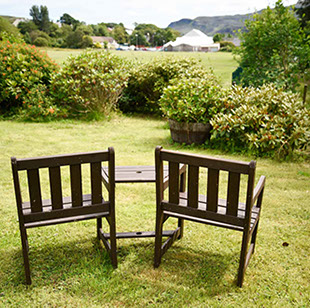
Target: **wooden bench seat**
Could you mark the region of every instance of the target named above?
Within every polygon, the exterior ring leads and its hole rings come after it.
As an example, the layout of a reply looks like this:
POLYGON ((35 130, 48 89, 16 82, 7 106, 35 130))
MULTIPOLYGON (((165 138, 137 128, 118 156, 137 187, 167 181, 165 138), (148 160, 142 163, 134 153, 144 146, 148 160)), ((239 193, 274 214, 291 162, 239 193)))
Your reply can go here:
MULTIPOLYGON (((174 208, 175 212, 172 212, 167 209, 165 211, 165 203, 169 209, 169 203, 164 201, 163 200, 163 205, 164 213, 172 217, 180 218, 198 222, 211 225, 222 227, 230 229, 242 231, 244 230, 243 223, 240 226, 223 222, 221 218, 225 220, 226 215, 227 211, 227 200, 223 199, 218 199, 218 205, 216 215, 211 215, 206 211, 207 207, 206 196, 204 195, 199 195, 199 201, 197 211, 198 212, 194 214, 187 206, 188 203, 187 192, 180 192, 180 200, 179 204, 180 208, 174 208), (218 220, 215 220, 217 216, 218 220), (213 218, 214 220, 210 219, 213 218)), ((257 222, 259 218, 260 212, 260 208, 253 206, 251 214, 251 226, 251 230, 257 222)), ((245 204, 240 202, 239 201, 238 208, 238 212, 237 216, 242 222, 245 218, 245 204)))

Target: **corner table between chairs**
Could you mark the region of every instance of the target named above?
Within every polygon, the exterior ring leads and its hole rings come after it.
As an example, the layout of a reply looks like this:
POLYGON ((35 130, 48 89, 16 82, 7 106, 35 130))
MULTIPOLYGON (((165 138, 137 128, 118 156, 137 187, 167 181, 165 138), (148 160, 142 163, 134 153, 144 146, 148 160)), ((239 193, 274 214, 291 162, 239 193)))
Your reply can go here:
MULTIPOLYGON (((115 183, 156 183, 156 177, 155 166, 146 166, 139 165, 135 166, 115 166, 115 183)), ((155 231, 135 231, 131 232, 116 232, 116 239, 135 238, 140 238, 155 237, 155 231)), ((167 231, 163 231, 163 237, 170 237, 174 236, 177 232, 179 237, 183 232, 183 221, 179 221, 179 225, 177 229, 167 231)), ((185 187, 185 182, 186 166, 181 164, 180 168, 181 186, 185 187)), ((102 180, 104 184, 108 184, 109 180, 108 171, 108 167, 102 167, 102 180)), ((169 178, 168 170, 168 166, 164 166, 164 181, 168 182, 169 178)), ((109 233, 104 233, 105 238, 110 238, 109 233)), ((155 197, 154 199, 154 206, 155 204, 155 197)), ((154 224, 155 227, 155 221, 154 224)))

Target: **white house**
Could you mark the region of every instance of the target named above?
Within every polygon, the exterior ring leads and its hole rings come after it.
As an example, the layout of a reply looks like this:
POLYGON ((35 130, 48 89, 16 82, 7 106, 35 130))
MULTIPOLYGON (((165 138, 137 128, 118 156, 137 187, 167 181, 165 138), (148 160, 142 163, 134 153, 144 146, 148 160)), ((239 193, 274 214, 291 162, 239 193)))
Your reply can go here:
POLYGON ((164 50, 167 51, 188 51, 192 52, 196 51, 205 52, 215 52, 219 50, 220 48, 220 44, 218 43, 214 43, 213 38, 206 35, 202 32, 200 30, 194 29, 181 37, 178 37, 175 42, 170 41, 164 45, 164 50))
POLYGON ((116 49, 118 46, 117 42, 112 37, 98 36, 91 36, 92 40, 93 40, 93 44, 100 43, 103 48, 105 43, 106 42, 108 50, 109 49, 116 49))

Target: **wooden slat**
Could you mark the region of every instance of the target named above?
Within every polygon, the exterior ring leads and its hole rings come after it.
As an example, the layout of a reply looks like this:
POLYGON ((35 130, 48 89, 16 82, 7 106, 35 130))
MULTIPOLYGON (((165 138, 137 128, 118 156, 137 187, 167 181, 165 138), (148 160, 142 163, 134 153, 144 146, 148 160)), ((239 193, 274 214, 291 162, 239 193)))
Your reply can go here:
POLYGON ((27 170, 28 182, 29 192, 31 207, 31 211, 35 213, 37 212, 41 212, 42 210, 42 202, 41 191, 39 174, 39 170, 37 169, 33 169, 31 170, 27 170))
POLYGON ((179 202, 179 165, 178 163, 170 162, 169 163, 169 202, 171 203, 178 204, 179 202))
POLYGON ((61 219, 66 217, 81 216, 91 214, 102 213, 107 212, 108 214, 109 210, 110 202, 103 202, 103 203, 95 205, 77 207, 73 207, 65 209, 55 210, 47 212, 35 213, 24 215, 24 221, 28 223, 30 222, 34 222, 55 219, 61 219))
POLYGON ((102 202, 102 193, 101 174, 101 163, 99 162, 97 163, 91 163, 91 184, 92 200, 92 204, 97 204, 101 202, 102 202))
POLYGON ((62 204, 63 199, 62 195, 61 176, 61 174, 60 167, 52 167, 48 169, 50 170, 49 171, 50 186, 52 205, 53 209, 59 209, 63 208, 63 202, 62 204))
POLYGON ((251 162, 249 163, 238 161, 228 160, 216 158, 212 158, 207 156, 196 155, 177 152, 165 150, 162 150, 161 153, 162 160, 181 163, 185 164, 190 165, 205 167, 213 169, 219 169, 225 171, 238 172, 244 174, 249 174, 249 171, 251 162))
POLYGON ((188 206, 193 208, 197 208, 198 206, 199 183, 199 167, 189 165, 188 172, 188 206))
POLYGON ((236 216, 237 216, 238 212, 239 195, 240 185, 240 173, 229 172, 228 182, 227 199, 227 215, 236 216))
POLYGON ((108 151, 96 151, 98 152, 80 153, 64 155, 59 155, 44 157, 29 158, 23 159, 18 159, 16 162, 18 170, 23 170, 41 168, 55 167, 59 166, 72 165, 104 161, 108 161, 109 157, 108 151))
MULTIPOLYGON (((173 204, 166 202, 162 202, 162 209, 169 215, 170 215, 170 211, 172 212, 194 217, 201 218, 208 220, 211 220, 229 224, 242 227, 244 226, 244 218, 235 217, 211 212, 209 211, 204 211, 188 207, 181 206, 174 204, 173 204)), ((173 215, 172 213, 171 216, 173 215)))
POLYGON ((217 212, 218 200, 218 196, 219 176, 219 170, 209 168, 208 170, 208 174, 207 193, 207 211, 216 212, 217 212))
POLYGON ((72 202, 72 206, 74 207, 78 206, 82 206, 82 184, 81 169, 81 165, 71 165, 70 168, 71 189, 72 202))

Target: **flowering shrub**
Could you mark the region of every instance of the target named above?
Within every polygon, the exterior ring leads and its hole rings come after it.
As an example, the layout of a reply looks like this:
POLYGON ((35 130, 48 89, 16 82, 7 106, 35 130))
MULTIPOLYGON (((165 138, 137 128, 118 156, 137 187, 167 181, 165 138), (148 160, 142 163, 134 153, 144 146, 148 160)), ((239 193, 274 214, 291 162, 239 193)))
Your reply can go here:
POLYGON ((44 85, 39 84, 33 87, 29 92, 25 98, 23 105, 18 115, 20 119, 30 121, 48 121, 56 118, 63 117, 67 117, 66 112, 63 108, 60 109, 52 100, 49 94, 48 88, 44 85))
POLYGON ((226 110, 213 117, 211 121, 213 128, 213 132, 211 136, 211 143, 218 147, 238 150, 247 149, 260 156, 265 155, 283 157, 292 153, 294 149, 300 149, 308 146, 310 138, 310 112, 304 107, 297 95, 285 92, 281 89, 277 89, 274 85, 270 84, 257 89, 253 88, 232 87, 225 103, 226 110))
POLYGON ((135 112, 161 114, 159 103, 159 99, 163 92, 164 88, 168 86, 170 81, 175 78, 188 77, 186 78, 202 77, 209 72, 200 65, 200 61, 190 58, 176 58, 166 57, 159 59, 154 59, 147 63, 139 63, 133 66, 130 72, 130 76, 128 81, 128 85, 124 90, 123 94, 120 100, 119 107, 123 112, 135 112))
POLYGON ((22 108, 26 105, 22 103, 28 99, 31 100, 31 90, 38 85, 43 85, 48 86, 50 82, 50 76, 57 68, 56 64, 51 61, 49 57, 34 46, 27 45, 24 43, 11 43, 8 41, 2 41, 0 44, 0 108, 3 113, 8 113, 17 108, 22 108))
POLYGON ((213 116, 223 109, 223 101, 225 97, 225 91, 218 86, 215 76, 210 73, 202 78, 188 78, 174 79, 169 86, 163 90, 163 94, 160 99, 160 109, 167 118, 180 122, 195 123, 208 123, 213 116))
POLYGON ((66 108, 70 117, 79 117, 87 115, 91 113, 100 113, 109 114, 116 106, 119 98, 126 84, 128 77, 128 65, 126 61, 116 56, 106 52, 86 51, 75 57, 69 57, 59 73, 54 75, 52 81, 52 93, 56 102, 66 108))

